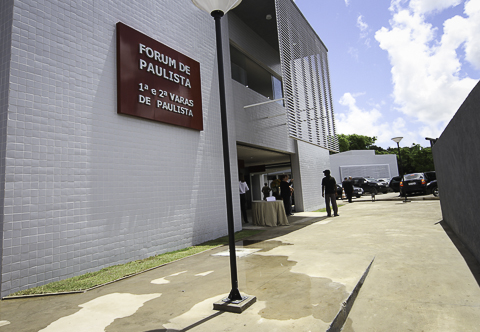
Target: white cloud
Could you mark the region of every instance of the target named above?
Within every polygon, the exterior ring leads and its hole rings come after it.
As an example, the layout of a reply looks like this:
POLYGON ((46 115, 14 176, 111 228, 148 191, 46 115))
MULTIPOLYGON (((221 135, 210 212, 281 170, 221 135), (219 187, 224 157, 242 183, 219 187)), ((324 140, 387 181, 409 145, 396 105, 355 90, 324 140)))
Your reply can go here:
POLYGON ((349 53, 351 57, 358 61, 359 57, 359 53, 358 49, 353 47, 349 47, 348 51, 348 55, 349 53))
POLYGON ((344 112, 337 112, 336 116, 337 132, 345 134, 354 134, 352 133, 371 136, 378 136, 381 129, 379 121, 382 117, 381 112, 375 108, 373 108, 369 111, 360 109, 357 105, 356 98, 364 94, 358 94, 344 93, 342 97, 340 98, 339 103, 348 109, 344 112))
POLYGON ((433 12, 439 12, 445 9, 459 5, 463 0, 411 0, 409 6, 412 10, 412 11, 417 13, 422 14, 433 12))
POLYGON ((413 132, 407 128, 409 124, 404 118, 400 117, 395 118, 391 123, 384 121, 382 114, 378 108, 381 106, 374 105, 368 110, 360 108, 357 103, 357 99, 365 94, 360 92, 356 94, 346 93, 340 98, 339 103, 346 108, 336 112, 336 121, 337 133, 342 134, 357 134, 372 137, 377 137, 376 145, 384 147, 384 148, 394 146, 390 138, 401 136, 405 138, 402 141, 402 146, 409 146, 414 143, 423 143, 424 136, 418 135, 423 133, 413 132))
POLYGON ((440 40, 436 39, 438 31, 431 24, 427 23, 423 13, 441 10, 458 2, 457 0, 411 0, 409 8, 402 8, 403 0, 392 0, 390 9, 394 12, 390 22, 391 28, 382 28, 376 32, 375 37, 382 49, 388 52, 391 65, 392 80, 394 86, 393 97, 401 112, 408 116, 409 121, 415 120, 424 124, 430 131, 433 136, 438 136, 476 83, 475 78, 463 77, 460 73, 462 65, 456 50, 463 44, 469 61, 480 66, 480 46, 473 41, 480 32, 480 6, 478 0, 472 0, 466 3, 465 10, 467 17, 455 17, 445 22, 444 33, 440 40))
POLYGON ((445 34, 450 39, 455 39, 459 45, 464 42, 463 46, 466 54, 466 60, 472 64, 475 68, 480 69, 480 44, 478 40, 480 33, 480 1, 476 0, 471 0, 466 3, 464 12, 467 17, 456 16, 444 23, 444 28, 445 34))
POLYGON ((362 32, 368 29, 368 24, 363 21, 363 16, 361 15, 359 15, 357 19, 357 26, 362 32))
POLYGON ((349 6, 350 2, 350 0, 344 0, 347 7, 349 6))
POLYGON ((368 38, 368 25, 364 20, 363 15, 359 15, 357 18, 357 24, 356 24, 360 31, 360 38, 365 40, 364 43, 367 47, 370 47, 370 38, 368 38))

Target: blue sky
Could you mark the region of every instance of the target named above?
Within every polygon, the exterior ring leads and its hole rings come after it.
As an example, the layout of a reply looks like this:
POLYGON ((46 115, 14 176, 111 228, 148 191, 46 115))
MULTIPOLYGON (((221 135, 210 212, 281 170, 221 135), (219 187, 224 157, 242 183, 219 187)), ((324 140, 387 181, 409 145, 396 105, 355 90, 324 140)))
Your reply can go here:
POLYGON ((337 129, 338 134, 358 134, 378 137, 376 144, 385 148, 397 146, 390 138, 398 136, 404 137, 399 146, 409 146, 414 143, 430 146, 425 137, 438 138, 469 93, 480 79, 480 0, 295 0, 297 5, 329 50, 329 62, 337 129))

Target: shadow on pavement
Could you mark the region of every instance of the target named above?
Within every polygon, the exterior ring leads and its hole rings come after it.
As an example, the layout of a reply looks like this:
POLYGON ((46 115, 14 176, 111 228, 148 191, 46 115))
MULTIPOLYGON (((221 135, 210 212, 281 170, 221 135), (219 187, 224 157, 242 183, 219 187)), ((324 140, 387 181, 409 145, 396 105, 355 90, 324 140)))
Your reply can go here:
POLYGON ((445 232, 449 237, 454 245, 455 245, 459 252, 463 257, 478 285, 480 286, 480 262, 477 261, 475 257, 470 251, 463 243, 460 238, 456 235, 449 225, 442 219, 439 223, 443 228, 445 232))
MULTIPOLYGON (((296 217, 288 216, 289 226, 266 227, 254 226, 247 226, 243 225, 243 229, 253 229, 264 230, 260 233, 247 238, 246 240, 252 245, 252 241, 264 241, 272 239, 298 230, 308 226, 312 224, 323 220, 327 218, 326 216, 322 217, 296 217)), ((241 239, 240 241, 236 241, 236 243, 243 241, 241 239)))

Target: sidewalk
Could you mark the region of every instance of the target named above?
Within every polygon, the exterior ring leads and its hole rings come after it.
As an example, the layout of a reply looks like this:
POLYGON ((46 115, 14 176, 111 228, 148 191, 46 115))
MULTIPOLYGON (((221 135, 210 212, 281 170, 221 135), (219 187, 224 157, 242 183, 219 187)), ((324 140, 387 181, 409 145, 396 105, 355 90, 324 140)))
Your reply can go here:
POLYGON ((289 219, 291 226, 268 228, 261 234, 237 243, 239 287, 241 294, 257 296, 257 302, 241 314, 212 311, 213 303, 226 296, 231 288, 228 256, 220 255, 229 248, 223 247, 199 254, 122 281, 82 294, 0 301, 0 332, 20 331, 69 332, 83 331, 146 332, 175 331, 302 331, 326 331, 373 259, 373 263, 348 317, 343 331, 370 332, 422 331, 427 332, 477 331, 480 319, 479 263, 470 260, 468 253, 460 252, 442 226, 439 200, 413 200, 409 203, 381 199, 379 194, 375 203, 365 198, 340 207, 340 217, 326 218, 324 213, 297 213, 289 219))
MULTIPOLYGON (((405 201, 405 197, 401 197, 398 192, 391 192, 383 194, 381 193, 375 195, 375 201, 405 201)), ((424 195, 415 194, 407 196, 407 201, 413 201, 436 200, 440 201, 440 197, 436 197, 431 194, 429 195, 424 195)), ((353 198, 353 201, 372 201, 371 194, 366 193, 359 198, 353 198)), ((343 202, 347 203, 346 199, 338 200, 338 202, 343 202)))

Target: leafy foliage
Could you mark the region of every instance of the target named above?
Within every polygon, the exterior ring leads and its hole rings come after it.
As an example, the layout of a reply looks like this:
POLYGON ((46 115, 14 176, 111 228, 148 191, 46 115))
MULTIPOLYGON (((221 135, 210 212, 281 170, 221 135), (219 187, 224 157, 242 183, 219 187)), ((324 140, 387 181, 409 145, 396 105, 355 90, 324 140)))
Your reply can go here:
POLYGON ((372 137, 361 135, 354 134, 350 135, 339 134, 338 136, 339 142, 339 146, 340 152, 343 152, 351 150, 367 150, 371 148, 377 139, 377 137, 372 137))

